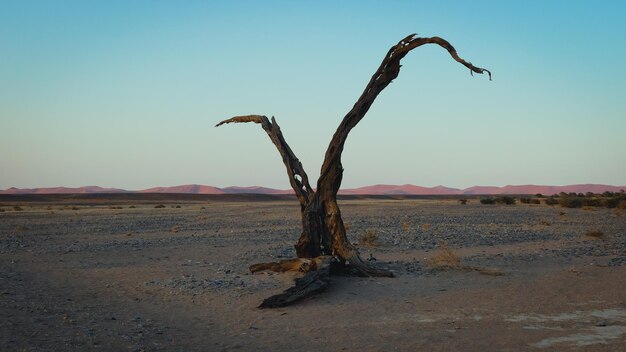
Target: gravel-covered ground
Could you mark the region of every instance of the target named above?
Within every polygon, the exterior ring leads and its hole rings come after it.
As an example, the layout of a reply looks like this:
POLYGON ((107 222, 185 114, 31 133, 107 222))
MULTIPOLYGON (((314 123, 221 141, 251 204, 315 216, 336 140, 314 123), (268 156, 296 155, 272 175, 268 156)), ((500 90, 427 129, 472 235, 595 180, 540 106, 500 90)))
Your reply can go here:
POLYGON ((120 203, 15 202, 0 204, 0 351, 128 350, 207 351, 301 351, 530 350, 621 350, 626 344, 626 212, 612 209, 569 209, 539 205, 481 205, 475 200, 464 206, 453 200, 345 200, 340 202, 351 240, 361 248, 362 256, 397 273, 395 278, 334 277, 329 291, 295 306, 276 310, 255 309, 262 299, 288 288, 296 274, 248 273, 248 265, 293 257, 293 245, 301 232, 298 202, 282 200, 256 202, 216 201, 180 201, 164 198, 161 209, 153 203, 127 201, 120 203), (453 250, 466 265, 497 270, 502 276, 481 275, 479 271, 444 271, 433 269, 428 260, 438 254, 442 246, 453 250), (359 245, 360 235, 375 235, 377 246, 359 245), (585 235, 600 230, 602 236, 585 235))

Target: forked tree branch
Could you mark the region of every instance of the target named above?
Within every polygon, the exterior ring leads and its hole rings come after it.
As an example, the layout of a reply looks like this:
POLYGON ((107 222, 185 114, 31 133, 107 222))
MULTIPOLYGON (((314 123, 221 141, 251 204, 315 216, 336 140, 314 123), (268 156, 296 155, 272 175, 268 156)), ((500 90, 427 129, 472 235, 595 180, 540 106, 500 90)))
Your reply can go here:
POLYGON ((347 136, 352 128, 356 126, 365 115, 376 98, 398 75, 401 67, 400 63, 401 59, 414 49, 425 44, 436 44, 447 50, 454 60, 469 68, 471 73, 482 74, 486 72, 491 80, 491 74, 489 70, 477 67, 461 58, 457 53, 455 48, 447 41, 439 37, 421 38, 413 34, 403 39, 397 44, 390 48, 379 67, 372 77, 362 94, 349 112, 344 117, 328 146, 318 182, 318 189, 323 197, 327 194, 336 195, 340 187, 343 170, 341 163, 341 156, 347 136))
POLYGON ((273 116, 271 122, 266 116, 258 115, 247 115, 243 116, 237 116, 220 122, 215 127, 225 124, 232 123, 238 123, 253 122, 261 125, 268 135, 280 154, 286 167, 290 183, 296 194, 300 202, 302 207, 305 207, 314 193, 309 183, 308 177, 302 165, 289 146, 285 141, 279 126, 273 116))

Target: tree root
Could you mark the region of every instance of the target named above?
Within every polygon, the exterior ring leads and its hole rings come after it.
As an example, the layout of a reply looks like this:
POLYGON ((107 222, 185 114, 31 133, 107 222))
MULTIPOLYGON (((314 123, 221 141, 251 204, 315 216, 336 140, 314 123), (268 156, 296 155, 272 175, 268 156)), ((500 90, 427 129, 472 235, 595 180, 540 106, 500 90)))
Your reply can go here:
POLYGON ((354 256, 350 257, 349 264, 344 263, 337 260, 331 256, 320 256, 312 259, 304 258, 299 258, 284 260, 278 262, 262 263, 249 266, 252 273, 267 270, 278 272, 294 271, 306 273, 304 276, 295 280, 295 285, 281 293, 270 297, 264 300, 259 306, 259 308, 273 308, 284 307, 313 296, 326 290, 330 284, 330 275, 356 276, 365 277, 371 276, 386 277, 394 277, 393 273, 387 270, 375 268, 371 265, 362 261, 355 251, 354 256))
POLYGON ((310 271, 318 269, 319 264, 323 257, 318 257, 316 258, 299 258, 284 260, 277 262, 260 263, 249 266, 249 270, 253 273, 268 270, 276 272, 297 271, 306 273, 310 271))
POLYGON ((351 250, 345 258, 353 268, 364 276, 369 277, 394 277, 393 272, 385 269, 377 268, 366 262, 361 258, 356 250, 351 250))
POLYGON ((295 285, 281 293, 270 297, 264 300, 259 306, 259 308, 273 308, 284 307, 324 291, 327 289, 330 283, 330 266, 333 258, 329 256, 321 256, 314 259, 315 264, 315 269, 310 269, 303 277, 295 279, 295 285))

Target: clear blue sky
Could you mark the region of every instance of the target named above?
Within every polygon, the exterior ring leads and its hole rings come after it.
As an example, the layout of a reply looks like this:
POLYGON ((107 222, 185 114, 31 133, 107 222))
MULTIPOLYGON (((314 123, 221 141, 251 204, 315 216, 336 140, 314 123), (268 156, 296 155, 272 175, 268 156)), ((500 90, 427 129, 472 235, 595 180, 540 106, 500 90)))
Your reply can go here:
POLYGON ((382 93, 363 121, 351 132, 344 154, 344 188, 381 183, 432 186, 441 184, 461 188, 474 185, 602 183, 626 186, 626 34, 625 1, 196 1, 0 1, 0 188, 95 185, 133 189, 193 183, 216 185, 260 185, 279 188, 289 188, 281 159, 259 125, 213 126, 222 119, 245 114, 274 115, 311 178, 316 178, 328 143, 341 118, 351 108, 388 48, 409 33, 444 37, 454 45, 462 57, 493 72, 494 80, 473 76, 437 46, 420 47, 405 58, 400 76, 382 93))

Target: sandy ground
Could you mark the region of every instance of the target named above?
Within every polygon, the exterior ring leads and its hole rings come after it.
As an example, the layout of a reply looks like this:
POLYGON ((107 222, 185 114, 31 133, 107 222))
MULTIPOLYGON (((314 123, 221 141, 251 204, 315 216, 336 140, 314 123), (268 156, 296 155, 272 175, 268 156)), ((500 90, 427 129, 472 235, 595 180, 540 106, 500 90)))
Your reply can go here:
POLYGON ((293 257, 293 245, 299 235, 299 207, 296 201, 235 202, 231 201, 164 201, 165 208, 155 208, 155 203, 126 201, 113 204, 24 203, 15 211, 16 202, 0 204, 0 271, 0 351, 82 351, 93 350, 130 351, 384 351, 626 351, 626 213, 609 209, 567 209, 556 207, 520 205, 482 205, 473 199, 467 206, 451 200, 351 200, 341 202, 345 221, 350 225, 349 238, 356 243, 360 235, 369 232, 377 235, 379 247, 361 247, 362 255, 397 273, 395 278, 333 277, 329 291, 291 307, 264 311, 255 307, 265 298, 290 286, 296 274, 248 273, 249 264, 293 257), (501 270, 502 276, 483 275, 474 271, 437 271, 425 264, 445 243, 459 255, 465 264, 501 270), (602 239, 584 235, 595 229, 604 233, 602 239))

